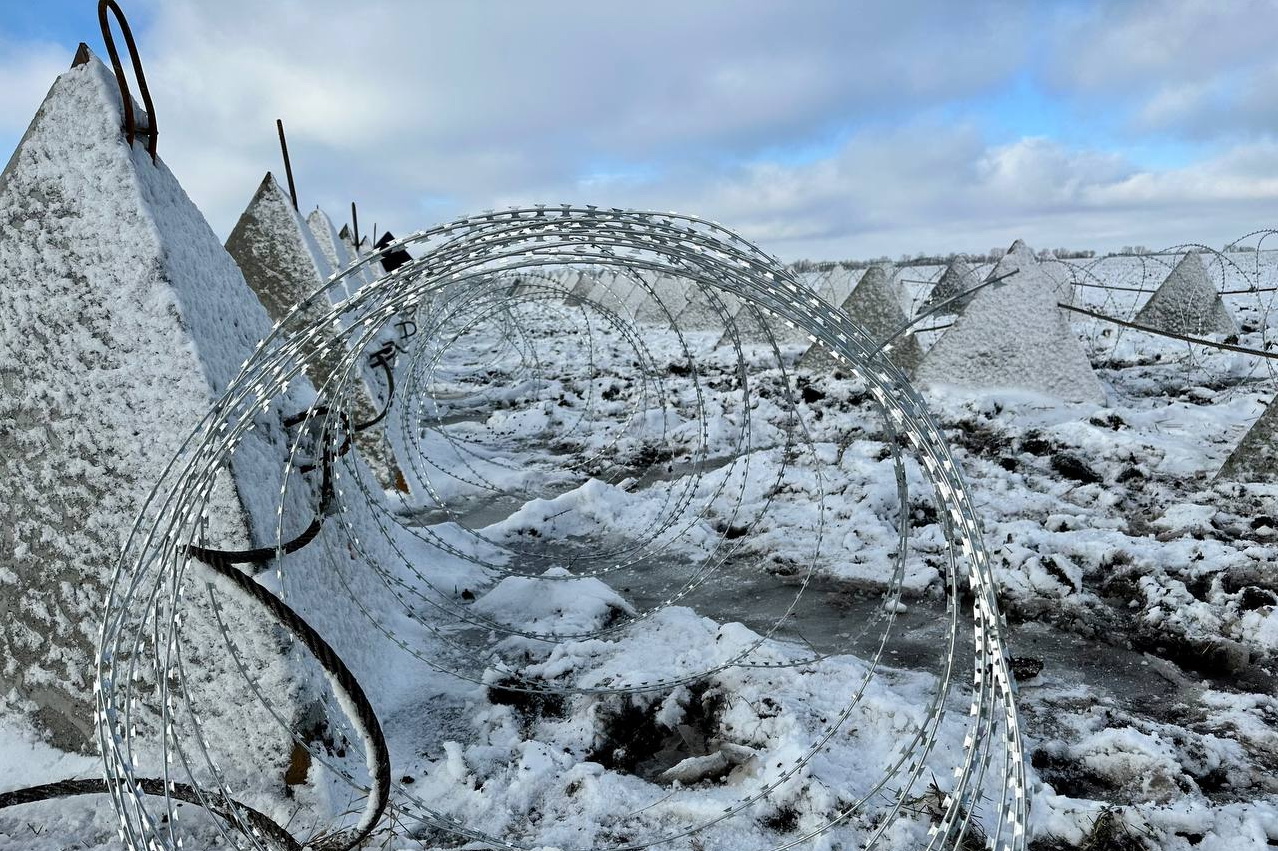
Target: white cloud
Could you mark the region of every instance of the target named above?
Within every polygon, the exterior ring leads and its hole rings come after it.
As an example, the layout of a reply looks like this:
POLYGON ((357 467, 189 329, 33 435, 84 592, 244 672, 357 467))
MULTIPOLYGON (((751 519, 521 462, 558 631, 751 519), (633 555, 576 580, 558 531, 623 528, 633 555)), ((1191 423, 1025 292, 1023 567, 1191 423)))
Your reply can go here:
MULTIPOLYGON (((1245 14, 1192 0, 1104 4, 1085 16, 1030 14, 1030 4, 955 4, 942 0, 898 0, 854 5, 832 0, 787 4, 749 0, 661 0, 627 5, 564 1, 452 3, 222 0, 149 0, 146 28, 138 33, 161 123, 160 151, 219 233, 227 233, 266 169, 281 171, 273 120, 284 118, 303 205, 321 204, 339 221, 356 198, 365 230, 375 221, 398 232, 505 203, 565 201, 680 210, 724 222, 781 256, 849 257, 921 251, 986 250, 1020 236, 1035 244, 1102 248, 1127 243, 1220 242, 1262 223, 1278 205, 1275 152, 1263 134, 1214 146, 1213 157, 1176 170, 1144 170, 1120 153, 1033 136, 991 139, 972 104, 1011 81, 1046 49, 1055 84, 1080 97, 1136 100, 1134 124, 1151 127, 1202 125, 1225 90, 1248 121, 1278 116, 1278 66, 1256 51, 1274 41, 1258 0, 1245 14), (1247 32, 1221 43, 1219 33, 1247 25, 1247 32)), ((24 125, 49 84, 71 57, 46 45, 0 46, 1 96, 24 125)))
POLYGON ((1138 85, 1160 86, 1201 80, 1206 76, 1238 68, 1242 63, 1267 57, 1278 34, 1278 4, 1273 0, 1100 0, 1071 15, 1063 15, 1055 32, 1054 58, 1058 80, 1080 87, 1100 89, 1138 85))
POLYGON ((978 91, 1009 73, 1022 55, 1006 46, 1028 21, 1015 3, 961 11, 943 0, 906 0, 850 5, 833 0, 783 5, 759 0, 654 0, 642 4, 473 2, 428 4, 398 0, 359 6, 333 0, 275 2, 171 0, 153 3, 143 48, 163 126, 162 155, 191 186, 218 231, 226 232, 258 180, 237 184, 244 172, 278 168, 273 119, 284 118, 304 203, 352 195, 402 224, 415 224, 420 195, 455 197, 462 212, 547 188, 562 199, 582 177, 633 162, 649 172, 705 165, 833 135, 871 115, 907 112, 978 91), (919 21, 927 22, 937 41, 920 39, 919 21))
POLYGON ((860 257, 957 250, 985 250, 1023 237, 1033 245, 1104 248, 1127 244, 1166 245, 1190 241, 1219 244, 1272 221, 1278 202, 1278 145, 1259 143, 1229 149, 1214 158, 1179 169, 1148 172, 1112 153, 1071 149, 1042 138, 1027 138, 1005 145, 986 147, 975 127, 914 126, 859 136, 831 157, 804 165, 758 164, 698 180, 692 175, 635 190, 624 201, 640 207, 677 197, 676 207, 729 223, 770 250, 788 257, 860 257))
POLYGON ((1130 103, 1129 130, 1173 132, 1197 139, 1274 133, 1274 119, 1278 117, 1278 60, 1272 47, 1278 42, 1278 0, 1102 0, 1073 15, 1062 15, 1054 34, 1050 63, 1052 79, 1062 90, 1099 102, 1130 103))

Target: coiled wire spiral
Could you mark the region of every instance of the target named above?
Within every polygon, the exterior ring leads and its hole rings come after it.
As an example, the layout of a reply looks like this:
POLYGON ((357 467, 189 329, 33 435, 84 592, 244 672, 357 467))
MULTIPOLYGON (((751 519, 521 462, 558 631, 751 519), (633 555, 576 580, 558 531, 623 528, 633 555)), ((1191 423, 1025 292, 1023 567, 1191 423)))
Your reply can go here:
POLYGON ((903 374, 844 313, 817 298, 775 259, 719 225, 682 215, 570 206, 537 206, 472 216, 399 240, 331 278, 310 300, 322 305, 391 251, 408 250, 417 259, 361 287, 316 323, 303 322, 300 307, 259 346, 158 483, 115 573, 102 633, 98 685, 98 724, 111 794, 130 848, 173 848, 183 843, 180 801, 199 801, 234 848, 351 848, 383 830, 420 838, 442 834, 512 849, 548 844, 512 826, 496 828, 414 790, 402 767, 439 744, 423 731, 398 732, 404 713, 386 680, 444 676, 484 688, 491 703, 633 708, 690 687, 784 669, 802 678, 852 650, 866 660, 845 683, 842 707, 815 722, 806 746, 716 796, 714 812, 671 809, 707 792, 695 785, 653 786, 647 804, 628 806, 627 828, 586 844, 619 849, 706 842, 749 817, 848 733, 901 628, 913 506, 930 500, 943 541, 939 653, 925 706, 872 767, 877 779, 841 794, 821 823, 805 823, 775 843, 782 848, 852 824, 865 848, 885 844, 930 788, 925 847, 1024 848, 1028 803, 1012 682, 980 520, 941 430, 903 374), (891 461, 895 535, 878 568, 883 597, 858 628, 804 646, 800 626, 828 566, 848 557, 848 534, 826 497, 839 491, 840 462, 820 446, 844 432, 879 435, 891 461), (681 605, 715 615, 738 578, 784 576, 789 602, 747 613, 752 631, 730 648, 609 673, 524 671, 571 649, 622 647, 681 605), (254 430, 280 435, 263 411, 289 416, 273 541, 238 559, 207 538, 217 478, 254 430), (239 712, 261 714, 330 781, 329 809, 310 825, 262 825, 288 808, 270 790, 228 763, 205 720, 239 712), (376 421, 411 493, 382 492, 351 449, 346 401, 361 380, 379 388, 389 413, 376 421), (530 618, 527 612, 475 601, 487 588, 525 588, 531 602, 599 581, 630 595, 601 620, 530 618), (581 523, 557 536, 555 523, 593 479, 648 500, 644 522, 583 540, 581 523), (789 369, 808 339, 829 348, 864 405, 817 419, 799 393, 809 380, 789 369), (287 695, 273 691, 225 613, 238 609, 282 627, 290 663, 315 674, 287 695), (210 706, 195 659, 229 658, 259 705, 210 706), (207 594, 221 646, 194 647, 187 616, 198 594, 207 594), (300 376, 306 361, 336 348, 343 366, 310 398, 300 376), (765 534, 779 527, 792 547, 778 569, 765 534), (389 385, 367 361, 396 355, 389 385), (784 526, 812 499, 808 527, 784 526), (956 689, 963 663, 972 665, 971 691, 956 689), (696 329, 680 327, 692 304, 702 313, 696 329), (310 699, 323 720, 297 712, 310 699), (392 654, 392 675, 371 670, 392 654), (347 812, 331 798, 345 783, 347 812), (873 428, 856 411, 878 411, 873 428))

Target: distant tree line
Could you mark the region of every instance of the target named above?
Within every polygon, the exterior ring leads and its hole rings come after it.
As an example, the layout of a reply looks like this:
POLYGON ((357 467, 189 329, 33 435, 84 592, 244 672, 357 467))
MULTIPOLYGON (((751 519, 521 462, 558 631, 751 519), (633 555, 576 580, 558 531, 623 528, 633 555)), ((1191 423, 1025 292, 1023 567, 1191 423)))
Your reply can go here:
MULTIPOLYGON (((995 263, 1005 255, 1007 248, 997 247, 983 253, 953 252, 944 255, 914 254, 903 254, 895 261, 885 255, 876 258, 835 261, 817 261, 805 259, 792 262, 789 267, 797 273, 814 272, 828 272, 837 269, 864 269, 874 265, 921 266, 933 265, 942 266, 947 265, 957 257, 964 257, 970 264, 995 263)), ((1090 259, 1096 256, 1095 251, 1063 248, 1045 249, 1038 252, 1039 259, 1090 259)))

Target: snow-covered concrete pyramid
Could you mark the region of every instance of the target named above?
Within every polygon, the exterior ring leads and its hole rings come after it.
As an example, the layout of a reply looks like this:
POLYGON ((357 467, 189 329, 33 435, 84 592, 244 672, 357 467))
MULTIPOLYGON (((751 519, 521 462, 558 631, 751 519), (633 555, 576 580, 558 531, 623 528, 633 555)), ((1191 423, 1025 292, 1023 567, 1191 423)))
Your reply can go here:
POLYGON ((317 247, 326 264, 329 272, 340 270, 348 265, 353 256, 326 213, 317 206, 306 218, 306 224, 317 247))
POLYGON ((972 299, 973 295, 961 295, 978 283, 972 268, 962 256, 956 256, 948 264, 941 277, 931 291, 924 303, 925 309, 943 305, 938 312, 949 313, 961 313, 972 299))
POLYGON ((1196 335, 1213 333, 1226 334, 1237 333, 1238 327, 1223 302, 1199 254, 1190 251, 1180 261, 1136 316, 1135 322, 1173 333, 1196 335))
POLYGON ((651 289, 646 298, 636 310, 635 317, 638 322, 648 324, 668 325, 673 318, 678 315, 688 301, 687 282, 668 276, 645 271, 640 273, 640 277, 650 285, 651 289))
POLYGON ((916 383, 950 384, 984 389, 1021 388, 1072 401, 1105 402, 1105 393, 1081 345, 1060 308, 1061 290, 1044 272, 1030 250, 1018 239, 991 273, 990 278, 1016 271, 1014 276, 978 290, 963 313, 926 354, 913 376, 916 383))
POLYGON ((809 271, 799 272, 795 274, 795 278, 801 286, 813 292, 817 291, 819 286, 825 277, 826 273, 815 271, 809 271))
MULTIPOLYGON (((324 261, 325 267, 324 272, 326 276, 345 269, 354 261, 354 256, 346 241, 342 239, 339 233, 327 215, 318 207, 307 216, 306 224, 324 261)), ((362 277, 348 276, 341 291, 331 291, 330 296, 335 300, 348 297, 354 293, 364 281, 362 277)))
POLYGON ((702 331, 721 328, 723 324, 722 316, 709 299, 706 290, 692 282, 687 282, 689 298, 671 325, 683 331, 702 331))
POLYGON ((837 267, 823 275, 817 287, 817 294, 830 304, 841 306, 851 293, 862 275, 863 271, 854 270, 837 267))
MULTIPOLYGON (((316 291, 327 276, 324 271, 329 264, 308 226, 293 207, 289 196, 268 171, 227 240, 226 250, 239 266, 246 280, 274 321, 280 322, 316 291)), ((354 434, 354 443, 384 488, 398 485, 400 478, 390 453, 377 429, 354 434)), ((337 370, 343 354, 337 345, 308 363, 306 372, 316 389, 323 393, 330 378, 337 370)), ((356 382, 349 404, 352 421, 361 422, 374 418, 378 411, 364 382, 356 382)), ((311 302, 301 312, 306 322, 321 322, 330 310, 331 302, 311 302)))
MULTIPOLYGON (((0 634, 0 693, 18 697, 55 745, 70 750, 93 748, 93 658, 110 577, 137 514, 172 457, 272 325, 232 260, 165 164, 124 140, 120 93, 112 73, 83 47, 75 66, 57 78, 0 178, 0 430, 0 608, 6 619, 0 634)), ((229 468, 218 471, 210 496, 206 544, 230 549, 274 543, 280 469, 287 453, 280 409, 262 413, 229 468)), ((187 660, 188 688, 217 687, 200 709, 209 740, 234 743, 268 764, 288 754, 292 741, 281 731, 274 737, 231 717, 254 699, 225 655, 204 594, 191 592, 184 632, 196 649, 187 660)), ((266 650, 254 675, 287 716, 290 672, 276 630, 233 605, 225 607, 229 630, 242 644, 266 650)))
POLYGON ((1217 475, 1217 480, 1248 482, 1278 482, 1278 397, 1274 398, 1230 454, 1217 475))
POLYGON ((290 198, 268 171, 229 237, 225 246, 239 266, 250 286, 257 294, 271 317, 277 321, 288 315, 297 304, 312 294, 325 278, 328 264, 310 229, 293 208, 290 198))
POLYGON ((595 272, 577 271, 575 280, 569 288, 565 300, 571 304, 579 304, 583 299, 587 298, 598 280, 595 272))
MULTIPOLYGON (((361 247, 357 248, 353 239, 349 225, 344 224, 338 233, 338 237, 348 256, 354 261, 368 254, 368 237, 363 237, 360 242, 361 247)), ((364 266, 353 276, 355 280, 351 281, 350 288, 352 292, 365 284, 370 283, 379 276, 380 268, 378 264, 373 263, 364 266)))
MULTIPOLYGON (((357 246, 349 224, 344 224, 339 231, 339 237, 353 258, 357 258, 362 257, 370 253, 371 247, 369 237, 366 235, 361 238, 357 246)), ((365 276, 370 280, 376 275, 373 271, 369 271, 365 276)))
MULTIPOLYGON (((724 298, 728 316, 735 326, 736 338, 741 344, 768 344, 770 339, 780 346, 806 345, 811 342, 809 336, 803 331, 788 323, 780 317, 761 309, 752 309, 743 305, 738 298, 724 298)), ((716 348, 732 345, 732 336, 726 328, 715 344, 716 348)))
MULTIPOLYGON (((886 269, 881 266, 873 266, 865 272, 860 281, 839 307, 877 343, 882 343, 898 331, 906 322, 898 287, 886 269)), ((922 358, 922 351, 912 334, 906 333, 896 338, 886 350, 892 361, 907 372, 913 370, 922 358)), ((827 347, 814 343, 799 360, 799 368, 814 371, 824 371, 835 367, 837 363, 827 347)))
POLYGON ((649 299, 650 295, 646 286, 638 274, 619 271, 592 291, 591 298, 617 311, 624 320, 633 320, 641 308, 649 299))

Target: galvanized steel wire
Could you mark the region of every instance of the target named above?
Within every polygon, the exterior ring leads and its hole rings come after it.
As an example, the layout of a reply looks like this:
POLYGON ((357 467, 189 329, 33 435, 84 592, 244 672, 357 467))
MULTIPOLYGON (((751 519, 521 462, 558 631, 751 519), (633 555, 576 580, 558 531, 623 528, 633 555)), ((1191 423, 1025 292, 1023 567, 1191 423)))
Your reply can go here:
MULTIPOLYGON (((907 379, 845 313, 816 297, 774 258, 717 224, 682 215, 563 205, 526 207, 471 216, 403 238, 336 275, 308 300, 326 307, 349 279, 377 266, 383 254, 407 249, 417 259, 359 288, 314 324, 300 307, 261 344, 170 466, 140 518, 115 574, 104 619, 98 673, 98 729, 111 792, 129 848, 174 848, 181 837, 177 801, 198 797, 221 818, 226 842, 242 849, 280 846, 252 822, 200 727, 200 707, 189 705, 182 624, 193 546, 217 547, 203 538, 210 487, 256 419, 299 385, 304 363, 337 346, 343 361, 293 436, 279 502, 277 541, 289 541, 297 504, 310 505, 324 517, 327 532, 315 546, 348 556, 387 588, 436 640, 428 649, 409 642, 386 612, 370 609, 355 590, 339 604, 377 640, 393 643, 427 667, 489 686, 501 657, 489 635, 553 644, 618 638, 674 603, 690 600, 742 551, 740 536, 718 540, 669 594, 597 628, 556 631, 477 611, 436 586, 428 565, 411 563, 397 535, 410 534, 442 553, 476 563, 495 577, 544 577, 556 554, 494 538, 453 503, 454 486, 497 499, 529 496, 508 482, 529 472, 485 443, 517 440, 519 435, 450 427, 468 407, 501 406, 514 386, 531 399, 551 392, 563 350, 592 377, 603 367, 631 369, 633 381, 615 406, 589 380, 582 383, 585 402, 565 420, 559 437, 585 447, 531 472, 548 480, 625 482, 643 474, 615 458, 629 427, 645 413, 675 405, 695 424, 681 475, 672 475, 661 514, 637 537, 575 555, 565 580, 625 575, 671 555, 693 526, 710 518, 747 534, 770 508, 772 497, 747 510, 746 471, 759 461, 765 425, 783 434, 771 495, 797 457, 823 482, 841 475, 821 462, 795 398, 796 386, 773 329, 790 327, 831 350, 846 375, 861 382, 877 410, 894 471, 900 544, 883 571, 890 579, 878 639, 861 682, 849 684, 846 706, 777 779, 751 786, 717 816, 606 846, 618 849, 657 847, 743 815, 813 759, 851 716, 882 661, 894 625, 911 535, 907 467, 920 471, 945 539, 948 640, 922 725, 898 742, 872 790, 842 803, 826 824, 779 846, 788 847, 873 810, 864 845, 876 847, 926 784, 942 731, 960 725, 963 743, 931 822, 927 848, 956 848, 983 835, 992 848, 1024 849, 1028 802, 1020 731, 995 584, 977 510, 941 429, 907 379), (337 458, 331 507, 297 470, 345 438, 344 405, 364 373, 363 357, 395 343, 394 401, 383 425, 423 502, 415 510, 462 529, 462 539, 394 510, 348 456, 337 458), (695 292, 723 324, 727 360, 712 370, 702 338, 678 327, 678 309, 695 292), (775 366, 764 384, 781 424, 756 422, 751 412, 760 344, 775 366), (633 309, 655 304, 674 341, 659 352, 633 309), (134 755, 145 747, 159 748, 170 793, 161 797, 134 755), (724 436, 714 436, 716 393, 736 399, 741 417, 724 436), (549 355, 529 316, 550 328, 577 328, 579 335, 549 355), (587 270, 600 281, 589 293, 568 298, 572 278, 560 270, 587 270), (135 721, 148 710, 158 714, 159 742, 144 743, 135 721), (137 683, 149 679, 161 685, 158 705, 146 707, 137 683), (959 689, 962 660, 972 659, 970 693, 959 689), (412 323, 419 331, 411 340, 396 339, 396 323, 412 323), (358 517, 370 517, 381 534, 370 541, 358 517), (962 604, 970 605, 971 636, 963 640, 962 604), (715 463, 734 473, 714 482, 707 476, 715 463), (952 710, 964 693, 971 699, 965 718, 952 710)), ((742 651, 690 673, 674 671, 621 685, 520 681, 503 686, 531 694, 576 699, 668 691, 730 669, 778 665, 755 654, 792 614, 814 574, 812 565, 798 569, 794 604, 742 651)), ((392 781, 387 812, 396 823, 415 822, 495 847, 530 847, 434 808, 408 785, 392 781)), ((316 750, 311 755, 366 799, 358 831, 384 820, 377 778, 316 750)), ((807 543, 815 561, 834 521, 822 509, 807 543)), ((373 754, 381 730, 350 716, 351 730, 373 754)), ((287 576, 291 557, 280 544, 273 553, 275 571, 287 576)), ((276 696, 257 691, 265 707, 286 724, 276 696)), ((211 590, 218 610, 240 603, 211 590)), ((650 435, 655 446, 671 436, 660 423, 650 435)), ((233 637, 224 633, 226 654, 238 654, 233 637)), ((336 709, 360 715, 339 698, 336 709)), ((246 676, 252 660, 235 659, 246 676)))

